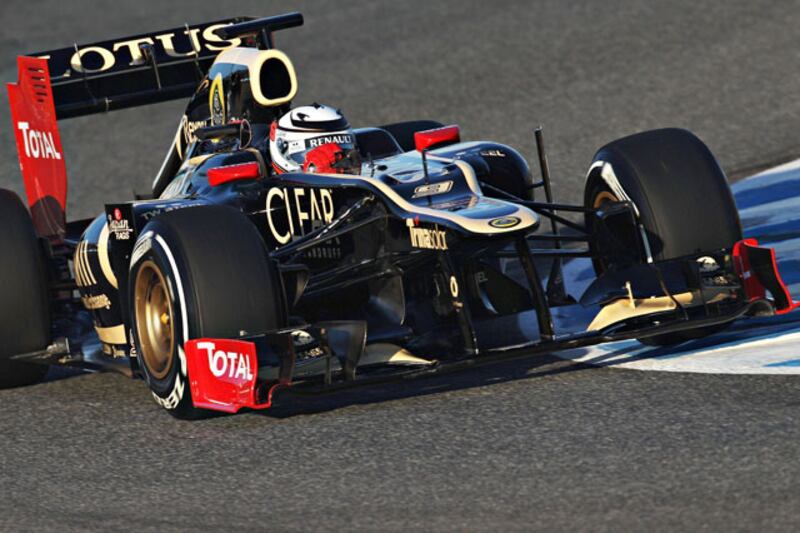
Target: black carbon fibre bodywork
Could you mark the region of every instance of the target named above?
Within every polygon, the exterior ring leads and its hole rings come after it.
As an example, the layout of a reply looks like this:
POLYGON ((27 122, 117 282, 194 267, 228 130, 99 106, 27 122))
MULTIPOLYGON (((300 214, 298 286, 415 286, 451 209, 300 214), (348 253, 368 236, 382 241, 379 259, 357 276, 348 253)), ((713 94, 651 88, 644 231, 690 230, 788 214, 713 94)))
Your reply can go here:
MULTIPOLYGON (((94 220, 73 222, 52 256, 61 273, 54 291, 54 344, 45 352, 18 355, 22 358, 139 374, 131 314, 129 271, 150 245, 146 224, 169 212, 212 205, 232 208, 256 227, 279 277, 281 300, 289 326, 278 331, 247 331, 240 336, 259 345, 259 394, 273 394, 276 376, 315 391, 463 367, 526 350, 533 353, 726 323, 745 313, 771 311, 767 300, 748 300, 734 268, 730 249, 712 250, 654 264, 633 203, 623 197, 592 207, 554 204, 540 131, 538 141, 542 179, 536 183, 524 157, 512 148, 495 142, 462 142, 455 137, 415 150, 410 144, 416 132, 438 123, 421 121, 355 130, 363 164, 359 174, 274 173, 269 154, 270 124, 289 109, 296 89, 292 64, 272 49, 271 31, 303 22, 295 16, 255 21, 240 18, 186 29, 185 37, 204 36, 196 57, 179 61, 174 52, 141 49, 144 64, 131 68, 108 66, 109 89, 92 70, 105 67, 79 64, 87 85, 54 91, 64 117, 99 111, 93 90, 108 94, 106 109, 191 95, 172 145, 155 180, 151 198, 107 206, 94 220), (615 266, 572 295, 561 274, 562 261, 580 256, 615 266), (356 338, 363 333, 362 349, 389 346, 401 356, 396 366, 388 359, 360 368, 361 352, 334 357, 336 331, 356 338), (609 303, 627 301, 633 309, 644 298, 660 301, 653 312, 601 315, 609 303), (702 295, 712 288, 716 299, 683 306, 674 294, 702 295), (189 95, 179 70, 191 67, 198 76, 189 95), (118 85, 122 76, 137 77, 131 95, 118 85), (300 332, 310 336, 309 342, 282 342, 300 332), (143 73, 155 75, 156 87, 144 88, 143 73), (549 220, 550 233, 539 231, 541 217, 549 220), (222 41, 233 45, 210 59, 222 41), (545 201, 534 201, 536 188, 544 189, 545 201), (701 269, 698 260, 711 266, 711 274, 701 269), (247 167, 248 173, 239 175, 231 170, 247 167), (580 224, 564 212, 585 218, 580 224)), ((55 62, 65 62, 64 50, 52 52, 55 62)), ((114 48, 113 43, 99 43, 95 48, 114 48)))
MULTIPOLYGON (((437 328, 449 320, 457 327, 448 292, 449 279, 445 279, 440 263, 445 252, 467 257, 487 247, 482 235, 474 235, 438 212, 468 212, 483 219, 500 219, 517 209, 505 201, 483 198, 480 211, 463 199, 471 194, 462 169, 451 161, 430 160, 427 179, 422 178, 419 153, 404 153, 371 162, 398 197, 407 201, 409 210, 387 198, 375 183, 358 177, 305 174, 271 175, 259 179, 235 181, 214 187, 208 181, 208 169, 255 162, 268 174, 264 160, 266 152, 252 147, 216 152, 218 142, 195 147, 204 153, 189 157, 159 199, 107 205, 106 213, 92 221, 76 244, 75 264, 82 301, 88 303, 96 326, 104 331, 122 326, 129 338, 130 325, 125 299, 128 267, 135 242, 146 223, 165 212, 211 204, 228 205, 243 213, 258 229, 275 258, 287 273, 298 267, 308 271, 308 281, 287 312, 307 323, 329 320, 363 320, 369 324, 370 339, 405 343, 435 323, 437 328), (422 230, 439 231, 443 242, 428 245, 447 249, 416 248, 410 237, 409 221, 422 230), (335 237, 313 242, 315 236, 339 219, 354 227, 335 237), (415 189, 447 183, 447 192, 415 197, 415 189), (432 214, 414 212, 417 205, 428 209, 432 214), (422 303, 437 294, 440 301, 422 303)), ((523 161, 512 149, 492 143, 465 143, 432 151, 431 156, 470 162, 470 168, 479 167, 476 176, 486 177, 490 163, 477 163, 489 149, 496 158, 502 149, 523 161)), ((121 343, 101 343, 106 355, 127 356, 130 338, 121 343)), ((495 174, 495 178, 531 179, 527 165, 518 164, 516 176, 495 174)), ((491 240, 490 248, 498 248, 513 242, 518 231, 491 240)), ((534 228, 528 225, 521 233, 528 233, 534 228)), ((474 277, 477 266, 470 268, 474 277)))
MULTIPOLYGON (((448 215, 464 212, 475 220, 504 220, 524 203, 548 216, 554 205, 515 198, 516 204, 500 199, 511 195, 500 188, 506 179, 531 184, 530 168, 514 149, 495 143, 457 143, 429 152, 427 178, 418 152, 398 153, 366 164, 362 175, 270 174, 260 142, 243 149, 223 139, 210 142, 198 141, 159 199, 107 205, 105 213, 90 223, 76 245, 75 265, 80 265, 78 286, 84 303, 98 304, 90 311, 99 332, 118 328, 126 334, 123 342, 100 342, 104 356, 129 362, 131 373, 137 373, 136 354, 131 352, 129 305, 125 300, 128 267, 135 253, 134 244, 148 222, 166 212, 211 204, 231 206, 257 227, 281 272, 287 313, 297 325, 342 321, 365 322, 368 343, 391 343, 441 364, 506 352, 513 347, 580 345, 610 338, 635 336, 655 326, 653 320, 641 319, 616 326, 612 332, 585 332, 586 325, 608 299, 621 296, 613 283, 594 284, 595 301, 566 304, 554 319, 539 269, 553 256, 590 255, 578 249, 531 248, 537 241, 593 241, 620 256, 608 232, 603 231, 603 221, 633 216, 624 203, 599 213, 592 236, 553 236, 537 232, 539 220, 520 229, 494 235, 468 230, 448 215), (216 186, 209 185, 208 170, 249 163, 258 164, 263 177, 233 181, 216 186), (442 237, 420 244, 411 236, 417 228, 442 237), (469 184, 471 169, 486 195, 477 200, 469 184), (100 261, 103 252, 118 284, 113 287, 100 261), (446 183, 436 195, 427 193, 446 183), (564 320, 565 313, 572 313, 572 320, 564 320)), ((660 317, 656 321, 675 329, 735 313, 742 303, 735 298, 709 315, 660 317)), ((678 291, 699 284, 696 274, 681 272, 682 266, 664 267, 671 289, 678 291)), ((652 279, 634 286, 637 296, 660 294, 658 276, 646 268, 636 272, 637 279, 652 279)), ((619 237, 619 219, 613 232, 619 237)), ((632 238, 638 238, 631 222, 632 238)))

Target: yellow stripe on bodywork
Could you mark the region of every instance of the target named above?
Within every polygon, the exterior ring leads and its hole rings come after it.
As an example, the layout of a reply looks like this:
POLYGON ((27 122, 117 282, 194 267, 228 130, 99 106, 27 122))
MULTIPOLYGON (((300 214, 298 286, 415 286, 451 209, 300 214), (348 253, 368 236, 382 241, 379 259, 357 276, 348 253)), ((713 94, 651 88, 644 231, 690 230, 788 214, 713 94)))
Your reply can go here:
POLYGON ((95 326, 95 329, 101 342, 108 344, 119 345, 127 344, 126 332, 124 325, 117 325, 119 326, 107 327, 101 327, 95 326))

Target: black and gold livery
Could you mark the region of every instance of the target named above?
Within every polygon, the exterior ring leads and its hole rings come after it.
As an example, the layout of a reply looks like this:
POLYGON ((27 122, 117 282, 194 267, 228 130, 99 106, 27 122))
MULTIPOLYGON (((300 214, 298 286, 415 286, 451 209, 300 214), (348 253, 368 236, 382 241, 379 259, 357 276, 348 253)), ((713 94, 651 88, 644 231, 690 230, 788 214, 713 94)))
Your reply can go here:
POLYGON ((75 279, 83 306, 90 312, 104 354, 114 357, 125 357, 129 348, 120 305, 119 284, 112 266, 109 244, 110 235, 109 228, 105 215, 101 215, 90 224, 84 232, 82 238, 76 247, 72 262, 75 279))
MULTIPOLYGON (((703 142, 686 130, 656 130, 614 141, 599 151, 588 174, 584 206, 554 203, 541 135, 537 134, 541 179, 534 181, 527 161, 513 148, 493 142, 462 142, 456 129, 426 119, 354 130, 362 171, 352 174, 273 173, 268 145, 271 123, 290 109, 298 88, 297 74, 288 56, 274 47, 273 32, 301 25, 302 15, 295 13, 262 19, 240 18, 50 52, 53 87, 55 107, 60 118, 185 97, 190 100, 149 197, 109 206, 96 219, 71 221, 60 239, 50 239, 41 254, 47 286, 32 278, 27 285, 49 296, 49 320, 39 329, 52 331, 51 342, 15 355, 18 364, 55 363, 120 370, 146 380, 157 402, 178 416, 195 416, 185 345, 195 338, 247 339, 258 346, 257 395, 278 383, 311 393, 469 366, 483 361, 629 338, 664 345, 711 333, 743 315, 785 309, 790 303, 753 296, 736 267, 736 243, 742 239, 738 216, 724 174, 703 142), (581 294, 573 294, 561 275, 562 260, 591 258, 597 275, 581 294), (680 205, 683 217, 670 216, 673 205, 680 205)), ((761 255, 753 254, 754 272, 773 295, 781 291, 761 255)), ((8 243, 35 242, 24 235, 8 243)))

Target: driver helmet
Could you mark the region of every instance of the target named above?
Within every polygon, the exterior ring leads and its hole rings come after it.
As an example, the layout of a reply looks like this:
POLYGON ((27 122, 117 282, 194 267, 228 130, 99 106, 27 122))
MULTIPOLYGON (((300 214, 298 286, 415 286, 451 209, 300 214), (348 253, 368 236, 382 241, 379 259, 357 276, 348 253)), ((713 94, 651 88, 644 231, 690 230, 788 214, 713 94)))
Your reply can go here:
POLYGON ((315 103, 311 105, 294 108, 271 124, 269 148, 273 168, 278 174, 293 172, 341 173, 359 174, 361 170, 361 159, 357 148, 355 135, 347 120, 340 111, 329 106, 315 103))

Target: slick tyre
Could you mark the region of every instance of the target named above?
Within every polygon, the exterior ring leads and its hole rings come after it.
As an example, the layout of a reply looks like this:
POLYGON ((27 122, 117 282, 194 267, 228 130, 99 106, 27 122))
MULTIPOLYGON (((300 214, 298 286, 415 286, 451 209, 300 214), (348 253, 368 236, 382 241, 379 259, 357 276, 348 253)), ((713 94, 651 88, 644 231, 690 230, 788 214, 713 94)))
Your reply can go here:
MULTIPOLYGON (((743 238, 738 212, 725 175, 708 147, 691 132, 681 129, 660 129, 628 136, 605 145, 596 154, 587 177, 584 198, 585 207, 596 208, 609 201, 629 200, 635 205, 655 262, 733 247, 735 242, 743 238)), ((667 345, 705 336, 727 327, 723 325, 639 339, 649 345, 667 345)), ((595 268, 599 275, 605 267, 595 261, 595 268)))
POLYGON ((283 327, 286 323, 282 292, 276 268, 269 258, 263 241, 257 230, 245 216, 231 208, 220 206, 199 206, 165 213, 147 224, 137 240, 131 258, 128 286, 129 308, 139 366, 156 402, 178 418, 192 419, 204 416, 209 412, 193 407, 183 344, 188 340, 201 337, 234 338, 246 334, 256 334, 283 327))
POLYGON ((41 380, 48 370, 47 366, 9 360, 11 356, 45 349, 51 341, 51 325, 46 270, 43 256, 30 215, 19 197, 11 191, 0 189, 0 287, 4 288, 0 302, 0 388, 16 387, 35 383, 41 380))

